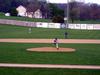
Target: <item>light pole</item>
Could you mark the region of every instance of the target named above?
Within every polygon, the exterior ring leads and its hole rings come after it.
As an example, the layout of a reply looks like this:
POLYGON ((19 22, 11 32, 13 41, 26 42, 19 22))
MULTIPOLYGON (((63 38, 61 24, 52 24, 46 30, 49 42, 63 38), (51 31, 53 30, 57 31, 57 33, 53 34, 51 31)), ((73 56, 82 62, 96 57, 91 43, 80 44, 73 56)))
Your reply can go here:
POLYGON ((68 37, 68 33, 66 32, 66 28, 68 28, 69 22, 69 0, 67 0, 66 7, 68 9, 65 9, 65 17, 66 15, 65 25, 64 38, 67 39, 68 37))
MULTIPOLYGON (((48 13, 49 15, 48 11, 47 14, 48 23, 47 24, 49 29, 49 17, 48 13)), ((47 5, 49 10, 49 0, 47 0, 47 5)))
POLYGON ((67 0, 67 11, 66 9, 67 13, 66 11, 67 17, 67 22, 66 20, 67 24, 66 22, 67 26, 68 29, 69 21, 69 0, 67 0))

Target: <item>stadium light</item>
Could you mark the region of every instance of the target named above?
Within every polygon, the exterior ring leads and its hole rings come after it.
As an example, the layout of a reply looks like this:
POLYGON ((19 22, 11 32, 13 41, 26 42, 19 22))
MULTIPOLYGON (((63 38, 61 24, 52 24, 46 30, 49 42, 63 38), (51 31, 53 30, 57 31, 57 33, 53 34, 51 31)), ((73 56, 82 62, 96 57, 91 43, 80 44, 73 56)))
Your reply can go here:
POLYGON ((69 20, 69 0, 67 0, 67 11, 66 9, 67 13, 66 11, 67 17, 67 22, 66 20, 67 24, 66 22, 68 28, 69 20))

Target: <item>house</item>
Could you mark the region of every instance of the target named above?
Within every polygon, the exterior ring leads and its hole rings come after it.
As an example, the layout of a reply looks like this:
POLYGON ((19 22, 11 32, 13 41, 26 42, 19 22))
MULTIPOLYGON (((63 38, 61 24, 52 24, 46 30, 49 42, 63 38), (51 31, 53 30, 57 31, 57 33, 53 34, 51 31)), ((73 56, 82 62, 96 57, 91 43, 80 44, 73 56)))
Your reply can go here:
POLYGON ((41 13, 40 9, 37 9, 34 14, 34 17, 37 18, 42 18, 42 11, 41 13))
POLYGON ((26 17, 35 18, 42 18, 42 13, 39 8, 38 6, 34 6, 33 4, 30 4, 26 6, 26 7, 21 5, 16 8, 16 9, 18 12, 18 16, 26 17))
POLYGON ((26 8, 23 6, 21 5, 16 8, 16 9, 18 12, 18 16, 27 16, 25 15, 26 11, 26 8))
POLYGON ((40 10, 40 5, 39 5, 35 3, 29 3, 26 7, 27 12, 26 10, 26 16, 30 17, 31 18, 42 18, 42 12, 40 10))

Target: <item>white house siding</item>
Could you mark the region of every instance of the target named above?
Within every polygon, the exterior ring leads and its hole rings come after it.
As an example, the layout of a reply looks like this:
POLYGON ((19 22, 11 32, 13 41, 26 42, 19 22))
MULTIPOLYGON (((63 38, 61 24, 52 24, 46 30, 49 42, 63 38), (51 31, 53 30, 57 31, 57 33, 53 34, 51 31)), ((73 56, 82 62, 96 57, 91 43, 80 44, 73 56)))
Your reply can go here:
POLYGON ((40 10, 39 9, 34 13, 34 17, 37 18, 42 18, 42 15, 40 10))
POLYGON ((33 12, 26 12, 26 17, 33 18, 33 12))
POLYGON ((23 16, 24 17, 25 16, 31 18, 42 18, 42 14, 39 8, 38 10, 34 12, 34 15, 33 12, 25 12, 27 11, 25 7, 21 5, 17 8, 16 9, 18 12, 18 16, 23 16))
POLYGON ((18 16, 25 16, 26 10, 26 8, 21 5, 17 8, 16 9, 18 12, 18 16))

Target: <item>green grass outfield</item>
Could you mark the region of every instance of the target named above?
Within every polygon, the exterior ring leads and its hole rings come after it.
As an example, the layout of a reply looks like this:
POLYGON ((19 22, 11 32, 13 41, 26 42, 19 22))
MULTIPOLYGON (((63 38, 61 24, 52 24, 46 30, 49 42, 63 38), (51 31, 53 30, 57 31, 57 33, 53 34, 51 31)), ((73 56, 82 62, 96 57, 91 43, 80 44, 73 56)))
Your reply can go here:
MULTIPOLYGON (((77 49, 75 53, 51 53, 33 52, 29 52, 25 50, 28 48, 39 47, 43 47, 47 46, 49 47, 54 45, 50 44, 32 44, 24 43, 26 44, 16 43, 0 43, 0 63, 19 63, 42 64, 72 64, 89 65, 100 65, 100 44, 60 44, 60 47, 69 47, 77 49)), ((81 39, 100 39, 100 31, 98 30, 76 30, 54 29, 36 28, 32 28, 32 32, 30 35, 28 32, 28 28, 26 27, 11 26, 7 25, 0 25, 0 38, 53 38, 57 37, 60 38, 64 38, 64 32, 67 31, 68 33, 68 38, 81 39)), ((91 70, 67 69, 38 69, 20 68, 0 68, 0 75, 34 75, 100 75, 100 70, 91 70)))
POLYGON ((0 38, 53 38, 57 37, 58 38, 62 38, 63 40, 64 36, 64 33, 65 31, 68 32, 68 39, 100 39, 100 30, 77 30, 63 29, 55 29, 41 28, 32 28, 32 32, 33 33, 29 34, 29 27, 21 27, 17 26, 5 25, 0 25, 0 38))
MULTIPOLYGON (((51 53, 45 52, 47 53, 39 52, 30 52, 26 51, 27 48, 38 47, 43 47, 47 46, 49 47, 54 45, 50 44, 29 44, 25 43, 27 44, 13 43, 0 43, 0 63, 20 63, 37 64, 72 64, 89 65, 100 65, 100 48, 99 44, 60 44, 60 48, 61 47, 75 48, 76 50, 76 52, 72 53, 51 53)), ((72 74, 79 75, 100 75, 100 70, 82 70, 76 69, 78 70, 74 69, 33 69, 25 68, 27 69, 23 68, 0 68, 0 75, 9 75, 7 74, 12 75, 34 75, 32 74, 37 75, 74 75, 72 74)))
POLYGON ((33 64, 31 63, 38 64, 73 64, 88 65, 100 65, 100 48, 99 44, 60 44, 60 47, 62 47, 75 48, 76 50, 76 52, 72 53, 50 53, 46 52, 48 53, 38 52, 32 52, 26 51, 27 48, 42 47, 51 47, 54 45, 52 44, 28 44, 12 43, 0 43, 0 62, 3 63, 3 62, 6 63, 22 63, 33 64))

